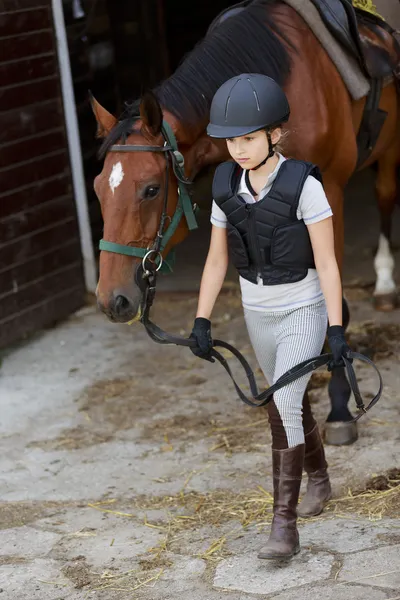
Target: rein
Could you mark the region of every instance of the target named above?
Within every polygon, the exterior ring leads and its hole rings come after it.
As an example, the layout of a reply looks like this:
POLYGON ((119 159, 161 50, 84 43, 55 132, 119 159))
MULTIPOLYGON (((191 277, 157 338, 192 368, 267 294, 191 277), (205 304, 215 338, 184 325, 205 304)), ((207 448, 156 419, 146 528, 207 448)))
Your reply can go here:
MULTIPOLYGON (((303 376, 331 363, 333 359, 333 354, 327 353, 314 357, 300 363, 285 373, 271 386, 263 391, 259 392, 254 373, 246 359, 237 348, 222 340, 214 339, 210 356, 216 359, 226 371, 231 379, 239 398, 248 406, 257 408, 264 406, 271 400, 274 393, 283 387, 303 376), (229 351, 238 361, 245 372, 251 392, 252 400, 245 394, 237 383, 229 365, 224 356, 215 348, 223 348, 229 351)), ((356 352, 349 352, 343 359, 349 383, 354 396, 359 413, 350 422, 355 422, 375 405, 380 398, 383 390, 383 380, 377 367, 368 357, 356 352), (359 360, 372 366, 377 374, 379 382, 379 389, 366 407, 361 395, 352 363, 353 358, 359 360)), ((171 344, 186 347, 197 347, 195 340, 174 334, 169 334, 151 321, 149 317, 150 308, 154 300, 156 288, 156 271, 154 270, 146 277, 147 285, 143 301, 143 312, 140 319, 151 339, 160 344, 171 344)))
MULTIPOLYGON (((196 207, 192 205, 186 186, 191 183, 184 174, 184 158, 178 149, 176 139, 168 123, 163 121, 162 133, 164 140, 164 146, 131 145, 127 144, 111 146, 110 151, 117 152, 164 152, 166 160, 166 179, 163 209, 157 234, 153 244, 147 248, 128 246, 101 240, 99 246, 101 250, 142 258, 141 264, 136 271, 136 280, 142 292, 141 314, 140 319, 151 339, 160 344, 171 344, 190 348, 198 346, 195 340, 168 333, 152 322, 148 316, 155 297, 157 272, 166 264, 168 269, 172 270, 171 266, 162 256, 163 251, 175 232, 182 218, 185 216, 189 230, 197 228, 195 216, 196 207), (176 209, 172 218, 167 215, 169 168, 170 159, 178 184, 178 193, 179 197, 176 209), (163 232, 166 218, 170 218, 170 223, 165 233, 163 232)), ((333 358, 331 353, 322 354, 302 362, 285 373, 270 387, 259 393, 254 373, 244 356, 233 346, 221 340, 214 339, 210 356, 219 362, 228 374, 232 381, 239 398, 247 405, 253 407, 264 407, 271 399, 275 392, 299 378, 331 363, 333 358), (227 360, 216 348, 222 348, 229 351, 238 361, 245 372, 253 399, 248 398, 236 381, 227 360)), ((373 407, 381 397, 383 386, 382 377, 377 367, 370 359, 359 353, 349 352, 343 359, 347 375, 359 412, 352 420, 354 422, 373 407), (366 407, 360 392, 351 359, 356 359, 371 365, 376 372, 379 380, 379 390, 366 407)))

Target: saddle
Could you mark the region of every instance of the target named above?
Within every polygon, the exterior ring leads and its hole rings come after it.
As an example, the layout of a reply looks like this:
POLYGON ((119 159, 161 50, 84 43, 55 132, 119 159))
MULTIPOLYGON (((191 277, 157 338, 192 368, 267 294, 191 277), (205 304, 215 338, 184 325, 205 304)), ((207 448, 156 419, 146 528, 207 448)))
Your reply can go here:
POLYGON ((391 75, 397 66, 395 59, 383 48, 375 45, 367 39, 360 36, 359 25, 364 25, 368 27, 379 26, 394 35, 394 30, 382 19, 367 12, 353 7, 351 0, 311 0, 318 11, 326 27, 333 36, 358 62, 365 75, 372 79, 382 79, 391 75))

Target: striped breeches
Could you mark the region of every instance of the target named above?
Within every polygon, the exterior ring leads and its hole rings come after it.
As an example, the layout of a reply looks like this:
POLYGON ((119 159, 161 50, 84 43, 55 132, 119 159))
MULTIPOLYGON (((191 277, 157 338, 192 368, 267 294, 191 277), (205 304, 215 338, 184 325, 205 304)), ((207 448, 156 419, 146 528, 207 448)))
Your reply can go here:
MULTIPOLYGON (((251 342, 259 364, 269 384, 272 385, 282 375, 297 364, 312 357, 319 355, 323 347, 327 326, 327 312, 324 300, 317 303, 282 312, 266 313, 245 309, 244 315, 251 342)), ((272 444, 275 449, 291 447, 304 443, 304 434, 311 430, 315 424, 305 391, 311 375, 309 373, 277 391, 268 406, 268 410, 272 433, 272 444)))

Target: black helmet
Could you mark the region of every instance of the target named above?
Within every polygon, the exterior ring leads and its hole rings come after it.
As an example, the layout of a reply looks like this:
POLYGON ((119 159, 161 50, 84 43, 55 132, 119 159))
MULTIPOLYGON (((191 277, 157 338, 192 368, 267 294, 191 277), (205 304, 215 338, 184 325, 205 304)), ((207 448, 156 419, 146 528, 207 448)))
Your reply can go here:
POLYGON ((217 138, 239 137, 263 128, 277 126, 289 119, 290 109, 286 95, 278 84, 270 77, 260 74, 252 74, 244 73, 228 80, 218 89, 213 98, 210 111, 210 122, 207 128, 208 135, 217 138))

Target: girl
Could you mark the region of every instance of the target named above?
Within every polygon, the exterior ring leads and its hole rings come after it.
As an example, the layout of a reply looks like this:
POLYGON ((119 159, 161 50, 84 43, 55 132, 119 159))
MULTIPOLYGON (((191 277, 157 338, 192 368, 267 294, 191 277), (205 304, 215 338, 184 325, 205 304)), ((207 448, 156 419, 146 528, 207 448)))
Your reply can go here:
MULTIPOLYGON (((244 315, 251 342, 262 370, 270 384, 295 365, 322 352, 329 317, 328 339, 334 358, 332 367, 343 366, 342 355, 348 351, 342 324, 342 292, 340 276, 335 256, 331 209, 323 189, 319 169, 310 163, 287 159, 275 150, 282 136, 281 125, 289 119, 290 110, 286 96, 277 83, 269 77, 258 74, 243 74, 226 81, 213 97, 207 134, 213 137, 226 139, 228 150, 234 162, 222 163, 216 170, 213 183, 212 236, 201 283, 197 314, 191 336, 198 342, 192 352, 209 361, 212 344, 210 316, 226 275, 229 253, 239 273, 244 315)), ((304 517, 318 515, 332 495, 322 442, 306 393, 308 374, 279 390, 267 406, 272 435, 273 480, 274 484, 274 513, 270 536, 266 546, 258 554, 259 559, 290 558, 300 550, 296 520, 298 514, 304 517), (307 492, 296 512, 303 467, 308 474, 307 492)))

